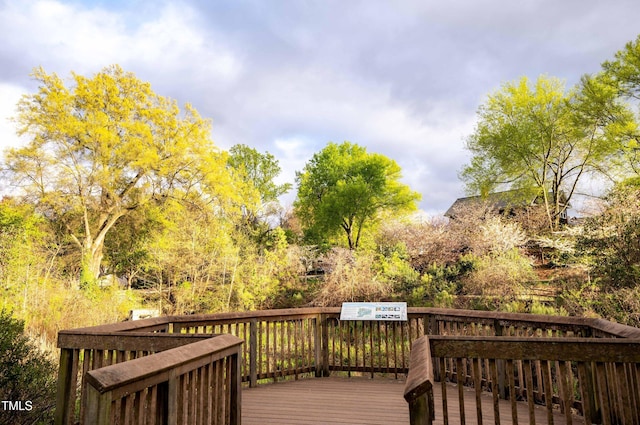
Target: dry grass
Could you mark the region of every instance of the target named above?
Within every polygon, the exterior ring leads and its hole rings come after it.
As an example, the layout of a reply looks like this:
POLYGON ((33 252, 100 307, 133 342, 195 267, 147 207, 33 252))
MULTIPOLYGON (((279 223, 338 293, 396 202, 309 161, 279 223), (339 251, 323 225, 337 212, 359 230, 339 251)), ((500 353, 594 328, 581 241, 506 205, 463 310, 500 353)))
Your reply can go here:
POLYGON ((389 285, 376 278, 373 268, 374 257, 370 254, 362 253, 358 255, 353 251, 339 248, 334 248, 325 256, 324 265, 326 271, 324 284, 313 301, 314 306, 339 306, 342 302, 365 301, 378 301, 389 296, 391 289, 389 285))

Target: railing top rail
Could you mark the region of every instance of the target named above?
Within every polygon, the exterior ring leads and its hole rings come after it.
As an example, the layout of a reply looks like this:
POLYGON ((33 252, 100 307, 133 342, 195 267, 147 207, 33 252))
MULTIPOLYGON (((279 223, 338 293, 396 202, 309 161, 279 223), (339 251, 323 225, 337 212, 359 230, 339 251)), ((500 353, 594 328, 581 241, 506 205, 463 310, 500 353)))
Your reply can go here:
POLYGON ((630 326, 612 322, 602 319, 597 319, 593 318, 595 319, 590 319, 590 326, 594 329, 599 330, 603 332, 625 338, 640 338, 640 329, 630 326))
POLYGON ((523 360, 583 361, 584 362, 625 362, 636 363, 640 362, 640 339, 594 338, 549 338, 462 336, 443 336, 431 335, 429 339, 431 346, 431 354, 435 357, 485 358, 523 360))
POLYGON ((404 393, 404 397, 407 402, 411 402, 426 392, 433 384, 434 377, 432 360, 428 336, 424 336, 414 341, 411 348, 410 363, 410 367, 405 386, 404 393))
POLYGON ((428 314, 443 318, 457 318, 463 321, 470 319, 483 319, 488 322, 493 321, 497 321, 503 326, 527 323, 535 324, 535 323, 548 325, 573 326, 595 329, 607 334, 627 338, 640 338, 640 329, 630 326, 608 321, 604 319, 569 316, 544 315, 524 313, 513 313, 488 311, 432 308, 411 307, 407 309, 409 314, 428 314))
POLYGON ((64 330, 60 330, 59 333, 66 334, 64 333, 77 335, 80 334, 95 334, 101 332, 115 332, 134 331, 158 327, 165 326, 171 323, 171 316, 163 316, 161 317, 119 322, 95 326, 78 328, 64 330))
POLYGON ((220 335, 220 336, 158 353, 153 356, 144 357, 108 366, 87 372, 87 382, 102 394, 120 388, 125 392, 133 392, 167 380, 171 370, 182 368, 183 372, 197 368, 202 361, 212 362, 236 352, 243 340, 231 335, 220 335))
POLYGON ((158 352, 177 347, 194 342, 207 339, 218 336, 217 334, 184 334, 162 333, 136 332, 96 332, 88 334, 59 333, 57 344, 57 348, 72 349, 85 349, 158 352))
POLYGON ((411 307, 407 309, 409 314, 429 314, 441 318, 455 318, 460 320, 479 319, 483 319, 487 321, 498 321, 504 324, 520 322, 525 323, 532 323, 589 326, 594 319, 577 317, 548 315, 531 314, 527 313, 513 313, 490 311, 474 310, 452 309, 411 307))
MULTIPOLYGON (((316 316, 322 314, 332 317, 339 315, 341 310, 339 307, 313 307, 309 308, 300 308, 236 312, 175 316, 168 316, 89 327, 79 328, 59 331, 59 334, 80 335, 94 335, 100 333, 115 333, 166 330, 171 324, 188 325, 204 325, 213 322, 224 322, 256 320, 281 320, 305 318, 316 316)), ((553 328, 557 327, 593 329, 608 335, 626 338, 640 338, 640 329, 607 321, 602 319, 513 313, 421 307, 409 307, 408 312, 409 318, 418 315, 430 315, 436 319, 462 322, 477 321, 489 324, 498 322, 501 326, 526 325, 553 328)))
POLYGON ((298 308, 284 309, 262 310, 239 312, 232 312, 205 314, 173 316, 168 316, 171 323, 201 323, 209 321, 241 320, 260 319, 272 319, 298 317, 309 317, 328 312, 325 310, 340 312, 340 308, 326 308, 317 307, 313 308, 298 308))

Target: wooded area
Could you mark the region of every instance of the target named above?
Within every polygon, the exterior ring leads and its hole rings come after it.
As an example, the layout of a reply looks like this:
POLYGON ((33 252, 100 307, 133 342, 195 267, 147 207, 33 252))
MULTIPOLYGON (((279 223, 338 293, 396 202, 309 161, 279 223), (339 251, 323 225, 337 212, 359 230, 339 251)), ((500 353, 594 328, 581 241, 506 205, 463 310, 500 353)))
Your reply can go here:
POLYGON ((450 219, 420 219, 410 214, 420 196, 401 182, 401 169, 393 160, 351 142, 329 143, 297 175, 297 201, 286 211, 276 200, 292 186, 275 184, 281 166, 274 156, 240 144, 224 152, 210 139, 210 123, 192 107, 155 94, 149 85, 114 64, 90 78, 74 74, 69 88, 61 78, 38 68, 33 75, 40 83, 39 91, 22 97, 15 120, 18 133, 30 141, 26 146, 6 151, 2 177, 13 184, 13 193, 0 201, 0 277, 2 308, 25 322, 25 331, 51 351, 58 330, 121 321, 135 308, 154 308, 165 314, 189 314, 307 306, 333 306, 345 301, 402 300, 413 306, 459 307, 492 310, 601 317, 637 326, 640 322, 640 191, 637 101, 640 95, 640 36, 603 65, 600 74, 584 76, 579 85, 568 90, 556 79, 541 76, 533 85, 526 79, 506 84, 479 108, 477 127, 466 143, 473 157, 461 173, 471 192, 482 196, 458 209, 450 219), (562 219, 582 179, 599 175, 614 182, 606 198, 593 205, 588 218, 565 224, 562 219), (502 191, 523 195, 511 198, 507 208, 497 209, 488 194, 502 191))

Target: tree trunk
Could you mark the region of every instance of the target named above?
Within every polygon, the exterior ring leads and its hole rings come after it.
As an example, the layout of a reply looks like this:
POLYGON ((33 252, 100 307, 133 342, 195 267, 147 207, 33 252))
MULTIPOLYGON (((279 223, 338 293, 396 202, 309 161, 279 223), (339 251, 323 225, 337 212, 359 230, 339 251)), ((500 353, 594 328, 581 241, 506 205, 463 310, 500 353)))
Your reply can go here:
POLYGON ((100 275, 101 270, 100 268, 103 255, 103 245, 95 242, 89 247, 84 249, 81 267, 80 284, 81 288, 85 288, 96 283, 100 275))
POLYGON ((82 245, 76 238, 77 244, 81 245, 82 259, 80 281, 80 286, 84 288, 91 286, 97 282, 101 272, 100 268, 103 257, 103 253, 104 241, 107 234, 113 227, 119 218, 125 215, 128 211, 118 211, 107 214, 102 218, 94 237, 92 231, 89 220, 87 211, 85 209, 85 237, 82 245))

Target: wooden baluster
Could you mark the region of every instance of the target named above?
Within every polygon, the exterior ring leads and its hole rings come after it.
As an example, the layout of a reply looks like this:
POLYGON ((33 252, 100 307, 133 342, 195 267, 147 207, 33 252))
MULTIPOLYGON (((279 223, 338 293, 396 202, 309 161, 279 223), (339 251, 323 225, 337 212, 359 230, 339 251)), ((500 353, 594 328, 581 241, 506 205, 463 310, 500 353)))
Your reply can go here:
POLYGON ((580 390, 583 416, 586 425, 599 422, 596 407, 596 399, 597 395, 594 381, 592 368, 590 363, 582 362, 578 362, 578 379, 580 390))
POLYGON ((500 398, 498 380, 498 371, 495 359, 489 359, 489 375, 491 378, 491 384, 490 389, 492 394, 493 402, 494 420, 496 425, 500 425, 500 415, 499 406, 500 398))
POLYGON ((375 354, 373 338, 374 331, 373 330, 373 324, 370 320, 369 325, 369 347, 370 369, 370 376, 372 380, 374 377, 374 356, 375 354))
POLYGON ((456 384, 458 391, 458 398, 460 417, 460 423, 463 425, 466 423, 465 418, 465 414, 464 391, 464 382, 460 378, 460 374, 463 367, 463 358, 455 358, 456 366, 456 375, 458 379, 456 380, 456 384))
POLYGON ((529 411, 529 421, 530 425, 535 425, 535 417, 533 387, 532 366, 532 362, 526 359, 523 363, 526 385, 526 395, 529 411))
POLYGON ((383 362, 382 361, 382 352, 381 331, 381 322, 377 322, 376 325, 377 349, 378 355, 377 368, 382 369, 383 362))
POLYGON ((544 373, 542 385, 538 382, 538 390, 540 393, 544 387, 544 398, 545 404, 547 408, 547 423, 551 425, 554 423, 553 412, 553 394, 552 383, 551 366, 551 362, 547 361, 543 361, 541 362, 537 362, 538 366, 544 373))
POLYGON ((473 383, 475 391, 476 411, 477 421, 478 425, 483 425, 482 399, 482 380, 481 367, 482 359, 470 359, 473 383))
POLYGON ((567 425, 572 425, 572 421, 573 417, 572 413, 573 399, 573 384, 571 362, 560 361, 557 370, 561 403, 564 407, 565 418, 567 425))
POLYGON ((512 421, 513 424, 518 424, 517 397, 515 387, 514 364, 513 360, 508 359, 510 360, 506 360, 506 370, 509 400, 510 400, 512 421))
MULTIPOLYGON (((446 380, 442 378, 441 383, 442 404, 443 406, 443 417, 444 425, 448 425, 449 421, 448 407, 447 386, 446 380)), ((441 361, 440 363, 439 361, 440 376, 445 376, 446 374, 445 366, 445 362, 441 361)))

